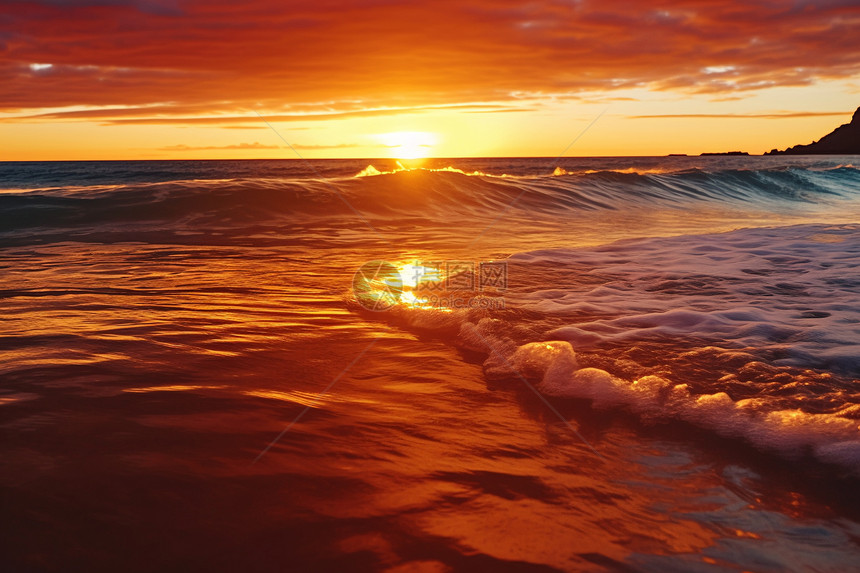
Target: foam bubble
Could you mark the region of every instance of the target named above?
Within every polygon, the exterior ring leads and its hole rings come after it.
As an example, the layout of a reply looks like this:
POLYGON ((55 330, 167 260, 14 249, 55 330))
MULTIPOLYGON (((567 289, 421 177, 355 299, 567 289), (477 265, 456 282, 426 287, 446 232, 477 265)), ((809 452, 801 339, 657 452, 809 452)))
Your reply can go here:
POLYGON ((666 378, 652 375, 629 381, 597 368, 577 368, 574 349, 562 340, 543 343, 531 343, 517 348, 510 361, 526 376, 540 379, 539 389, 546 394, 558 397, 589 399, 595 408, 622 408, 648 419, 680 420, 715 432, 724 437, 744 439, 756 447, 790 457, 797 457, 810 452, 822 461, 842 464, 860 476, 860 430, 856 421, 834 413, 811 413, 796 409, 766 411, 766 401, 754 399, 735 401, 725 392, 719 392, 693 395, 686 384, 674 384, 666 378))

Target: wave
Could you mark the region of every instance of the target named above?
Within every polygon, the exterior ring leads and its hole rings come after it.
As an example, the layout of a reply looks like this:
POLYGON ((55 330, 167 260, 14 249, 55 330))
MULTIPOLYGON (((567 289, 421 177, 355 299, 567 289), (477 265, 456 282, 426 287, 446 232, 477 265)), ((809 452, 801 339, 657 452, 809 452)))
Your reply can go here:
MULTIPOLYGON (((503 173, 499 175, 492 174, 479 170, 467 171, 451 166, 435 168, 415 167, 406 167, 400 161, 396 161, 396 167, 390 170, 381 171, 371 164, 370 164, 354 176, 356 178, 377 176, 384 175, 390 175, 403 172, 437 172, 458 173, 462 175, 473 176, 508 178, 514 176, 503 173)), ((524 178, 529 176, 519 176, 524 178)), ((557 175, 554 171, 553 175, 557 175)))
POLYGON ((500 212, 519 218, 558 217, 592 211, 633 211, 637 209, 691 209, 707 207, 742 210, 756 209, 773 212, 836 207, 857 200, 860 187, 860 168, 841 166, 828 169, 788 168, 754 170, 614 171, 570 173, 560 176, 495 176, 453 168, 433 169, 404 169, 368 177, 346 177, 331 179, 274 179, 180 180, 168 182, 67 187, 0 193, 0 232, 33 227, 70 227, 164 221, 195 226, 233 226, 300 217, 351 217, 358 213, 369 219, 389 219, 393 216, 442 221, 453 215, 465 215, 476 220, 496 218, 500 212))

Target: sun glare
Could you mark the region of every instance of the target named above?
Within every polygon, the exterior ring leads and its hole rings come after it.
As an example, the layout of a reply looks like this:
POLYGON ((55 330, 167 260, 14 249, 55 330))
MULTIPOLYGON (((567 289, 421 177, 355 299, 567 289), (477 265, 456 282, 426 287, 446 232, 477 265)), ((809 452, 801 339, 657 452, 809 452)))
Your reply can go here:
POLYGON ((413 159, 424 158, 428 156, 433 147, 437 142, 437 138, 436 134, 428 132, 422 132, 405 131, 401 132, 392 132, 379 135, 379 138, 383 144, 389 147, 389 156, 396 159, 413 159))

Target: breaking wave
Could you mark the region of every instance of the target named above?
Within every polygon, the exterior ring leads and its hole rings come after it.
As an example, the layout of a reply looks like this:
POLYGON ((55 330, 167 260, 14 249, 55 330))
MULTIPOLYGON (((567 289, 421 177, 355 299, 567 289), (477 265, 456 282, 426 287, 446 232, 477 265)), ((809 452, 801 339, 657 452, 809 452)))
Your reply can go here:
POLYGON ((371 177, 312 178, 243 178, 208 180, 193 180, 11 190, 0 194, 0 232, 35 227, 63 227, 160 222, 197 227, 239 226, 303 217, 322 218, 362 216, 374 221, 397 216, 438 221, 453 214, 477 218, 495 218, 501 210, 513 217, 562 217, 591 212, 623 212, 638 209, 677 209, 704 208, 790 212, 801 210, 839 209, 844 202, 856 202, 860 185, 860 170, 850 165, 823 169, 789 167, 776 169, 651 171, 607 170, 564 174, 560 176, 498 176, 452 168, 378 171, 370 166, 363 173, 371 177))

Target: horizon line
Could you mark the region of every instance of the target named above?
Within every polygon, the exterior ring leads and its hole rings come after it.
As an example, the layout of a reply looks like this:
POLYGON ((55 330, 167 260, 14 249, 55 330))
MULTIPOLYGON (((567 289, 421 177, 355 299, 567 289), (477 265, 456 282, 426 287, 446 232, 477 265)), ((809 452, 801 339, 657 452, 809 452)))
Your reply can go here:
MULTIPOLYGON (((372 161, 421 162, 430 160, 461 159, 553 159, 557 160, 572 159, 634 158, 701 157, 769 157, 768 153, 748 153, 744 155, 732 155, 728 152, 703 152, 690 154, 680 153, 653 155, 573 155, 561 157, 534 155, 486 156, 444 156, 413 159, 384 157, 345 157, 303 158, 296 157, 218 158, 150 158, 128 159, 30 159, 12 160, 0 159, 0 163, 25 163, 70 162, 147 161, 300 161, 372 161)), ((805 154, 813 156, 822 154, 805 154)))

